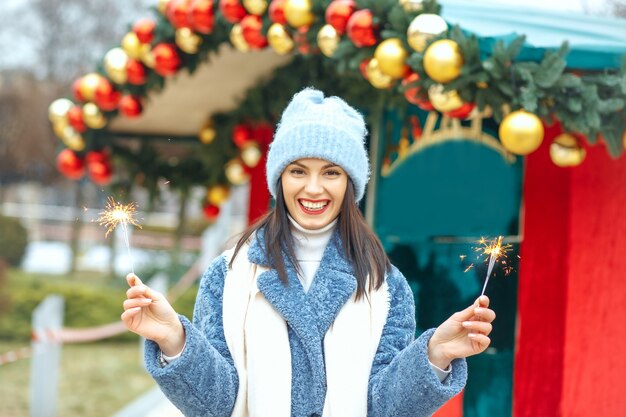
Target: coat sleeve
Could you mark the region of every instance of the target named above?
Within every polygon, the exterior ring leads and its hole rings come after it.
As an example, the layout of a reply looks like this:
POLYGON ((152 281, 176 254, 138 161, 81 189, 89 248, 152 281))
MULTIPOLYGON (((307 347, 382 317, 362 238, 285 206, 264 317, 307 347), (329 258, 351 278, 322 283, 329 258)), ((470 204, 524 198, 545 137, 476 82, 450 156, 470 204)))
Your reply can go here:
POLYGON ((156 381, 167 398, 188 417, 226 417, 231 415, 238 389, 238 379, 235 367, 224 337, 222 314, 222 296, 227 267, 224 256, 220 256, 210 265, 202 278, 195 305, 193 323, 183 316, 180 316, 186 335, 186 344, 181 356, 170 364, 163 367, 159 363, 160 350, 157 344, 151 341, 146 341, 145 362, 148 371, 156 381))
POLYGON ((411 290, 403 275, 394 266, 387 280, 390 299, 390 307, 388 316, 374 360, 370 377, 368 395, 368 417, 400 416, 423 417, 430 416, 447 401, 463 389, 467 376, 467 366, 464 359, 457 359, 452 362, 452 370, 444 382, 440 382, 430 365, 427 353, 427 346, 434 329, 424 332, 418 339, 414 340, 416 326, 415 319, 415 305, 411 290))

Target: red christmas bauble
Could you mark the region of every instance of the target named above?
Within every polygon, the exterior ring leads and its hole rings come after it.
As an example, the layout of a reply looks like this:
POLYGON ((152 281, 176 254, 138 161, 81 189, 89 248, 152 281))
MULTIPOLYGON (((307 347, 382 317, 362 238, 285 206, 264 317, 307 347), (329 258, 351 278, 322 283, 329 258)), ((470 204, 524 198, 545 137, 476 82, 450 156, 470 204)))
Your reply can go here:
POLYGON ((153 57, 154 55, 155 65, 154 70, 160 75, 165 77, 175 74, 181 66, 181 59, 174 43, 160 43, 155 46, 152 51, 153 57))
POLYGON ((110 164, 110 160, 108 152, 105 150, 93 150, 95 151, 90 151, 86 154, 85 161, 87 165, 94 163, 99 163, 110 164))
POLYGON ((94 101, 97 106, 102 110, 107 111, 111 111, 116 109, 119 103, 121 97, 121 93, 115 89, 108 79, 102 78, 95 91, 94 97, 94 101))
POLYGON ((431 102, 428 100, 423 100, 425 101, 416 102, 415 105, 421 109, 425 111, 434 111, 435 109, 431 102))
POLYGON ((307 33, 308 33, 310 26, 301 26, 293 33, 293 39, 296 45, 299 52, 304 55, 312 54, 317 52, 318 50, 313 48, 308 41, 307 33))
POLYGON ((213 8, 213 0, 193 0, 190 6, 190 12, 189 19, 193 29, 200 33, 206 34, 210 34, 213 30, 215 19, 213 8))
POLYGON ((79 77, 79 78, 73 81, 71 88, 74 97, 76 101, 80 102, 85 101, 85 97, 82 94, 81 89, 82 77, 79 77))
POLYGON ((68 178, 76 180, 81 178, 84 174, 85 170, 85 165, 83 160, 75 153, 69 149, 63 149, 58 155, 56 161, 56 166, 59 171, 63 175, 68 178))
POLYGON ((263 35, 261 30, 263 25, 261 17, 256 15, 246 15, 242 20, 240 24, 242 29, 242 33, 243 37, 249 46, 253 49, 261 49, 267 46, 268 44, 267 38, 263 35))
POLYGON ((404 94, 405 98, 408 102, 417 106, 423 110, 428 111, 434 110, 434 108, 428 99, 427 93, 422 91, 419 87, 408 87, 408 85, 420 79, 418 73, 410 73, 403 78, 402 85, 404 90, 404 94))
POLYGON ((74 129, 80 133, 83 133, 88 129, 83 120, 83 114, 81 106, 73 106, 67 113, 67 118, 69 123, 74 129))
POLYGON ((141 61, 135 59, 129 58, 126 65, 127 78, 127 82, 134 85, 142 85, 146 83, 147 79, 147 74, 146 69, 144 65, 141 61))
POLYGON ((287 22, 284 11, 284 8, 286 0, 272 0, 269 6, 268 12, 270 20, 275 23, 278 23, 282 25, 287 25, 287 22))
POLYGON ((262 150, 266 150, 269 145, 273 139, 275 127, 270 123, 265 122, 261 122, 254 127, 252 135, 257 142, 260 146, 262 150))
POLYGON ((135 118, 141 115, 143 109, 142 105, 141 100, 138 96, 130 95, 126 95, 121 98, 119 105, 119 109, 120 113, 126 117, 131 118, 135 118))
POLYGON ((220 208, 217 206, 209 203, 205 203, 203 207, 203 213, 205 217, 208 221, 213 221, 218 217, 220 212, 220 208))
POLYGON ((360 62, 359 67, 360 73, 362 74, 363 78, 367 80, 368 78, 367 71, 367 67, 371 58, 365 58, 360 62))
POLYGON ((189 14, 189 0, 169 0, 169 1, 166 7, 166 15, 170 23, 176 28, 191 27, 190 22, 188 18, 189 14))
POLYGON ((111 182, 112 176, 112 168, 109 162, 104 162, 96 161, 87 164, 87 171, 90 178, 95 184, 103 186, 107 185, 111 182))
POLYGON ((156 24, 154 20, 147 18, 143 18, 136 21, 133 25, 132 30, 136 35, 139 41, 142 43, 148 44, 151 43, 154 38, 154 31, 156 24))
POLYGON ((219 9, 224 17, 227 21, 234 24, 240 22, 247 14, 247 12, 239 0, 219 0, 219 9))
POLYGON ((373 25, 373 16, 370 10, 366 9, 362 9, 354 12, 348 20, 346 30, 348 36, 355 46, 360 47, 366 47, 375 45, 377 41, 376 31, 379 29, 373 25))
POLYGON ((464 102, 462 106, 454 110, 444 113, 446 116, 454 118, 458 118, 462 119, 466 118, 471 114, 475 107, 475 103, 472 103, 464 102))
POLYGON ((417 103, 426 99, 427 95, 420 96, 419 93, 421 90, 419 87, 415 86, 410 87, 408 86, 419 79, 419 75, 416 73, 410 73, 404 77, 402 81, 402 85, 405 97, 408 102, 416 105, 417 103))
POLYGON ((243 124, 239 124, 234 126, 233 131, 233 141, 238 148, 243 148, 247 142, 249 142, 252 138, 252 130, 250 126, 243 124))
POLYGON ((327 23, 334 27, 338 34, 341 35, 346 31, 347 23, 350 17, 354 12, 355 8, 355 4, 354 0, 333 0, 328 6, 325 13, 325 19, 327 23))

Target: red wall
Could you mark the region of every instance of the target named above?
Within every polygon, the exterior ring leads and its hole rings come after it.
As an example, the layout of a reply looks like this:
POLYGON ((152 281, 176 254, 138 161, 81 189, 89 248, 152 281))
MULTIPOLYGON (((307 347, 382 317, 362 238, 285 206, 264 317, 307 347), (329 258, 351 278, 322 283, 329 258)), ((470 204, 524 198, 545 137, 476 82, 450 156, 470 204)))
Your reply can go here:
MULTIPOLYGON (((544 140, 544 146, 526 158, 522 219, 523 223, 523 241, 520 249, 517 345, 514 369, 513 404, 515 417, 559 417, 559 403, 563 386, 563 368, 568 260, 568 237, 570 188, 570 170, 558 168, 550 161, 547 144, 550 140, 544 140)), ((547 130, 546 139, 553 137, 556 132, 547 130)))
POLYGON ((591 149, 584 164, 572 171, 570 233, 570 267, 567 302, 563 404, 563 417, 585 417, 589 416, 626 417, 626 380, 623 373, 626 369, 626 157, 613 161, 601 146, 591 149))
POLYGON ((626 366, 626 327, 623 321, 626 311, 626 164, 626 156, 613 161, 602 146, 591 148, 584 163, 580 167, 565 169, 554 166, 548 157, 548 146, 552 137, 559 132, 554 128, 547 130, 545 145, 527 158, 524 193, 524 238, 521 249, 518 334, 514 380, 514 416, 519 417, 541 416, 550 417, 622 417, 626 415, 626 382, 621 374, 626 366))

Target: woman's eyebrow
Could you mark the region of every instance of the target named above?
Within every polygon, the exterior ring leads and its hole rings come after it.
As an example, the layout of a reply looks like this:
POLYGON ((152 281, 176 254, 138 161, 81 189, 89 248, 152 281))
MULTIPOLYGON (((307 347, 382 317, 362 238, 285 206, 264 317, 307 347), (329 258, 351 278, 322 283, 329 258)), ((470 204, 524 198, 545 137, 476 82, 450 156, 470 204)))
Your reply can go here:
MULTIPOLYGON (((309 169, 309 167, 303 164, 296 161, 295 161, 290 164, 290 165, 294 165, 298 166, 302 168, 309 169)), ((329 164, 323 166, 321 169, 329 169, 327 168, 337 167, 338 165, 333 163, 329 163, 329 164)))

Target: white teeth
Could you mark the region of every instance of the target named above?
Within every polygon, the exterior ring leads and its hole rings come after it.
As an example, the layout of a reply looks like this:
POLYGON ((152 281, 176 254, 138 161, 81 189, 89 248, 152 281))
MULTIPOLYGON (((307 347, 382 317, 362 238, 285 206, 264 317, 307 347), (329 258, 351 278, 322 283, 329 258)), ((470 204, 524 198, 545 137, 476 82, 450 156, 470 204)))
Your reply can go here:
POLYGON ((306 209, 313 210, 320 210, 325 207, 328 203, 329 202, 322 202, 314 203, 301 200, 300 202, 306 209))

